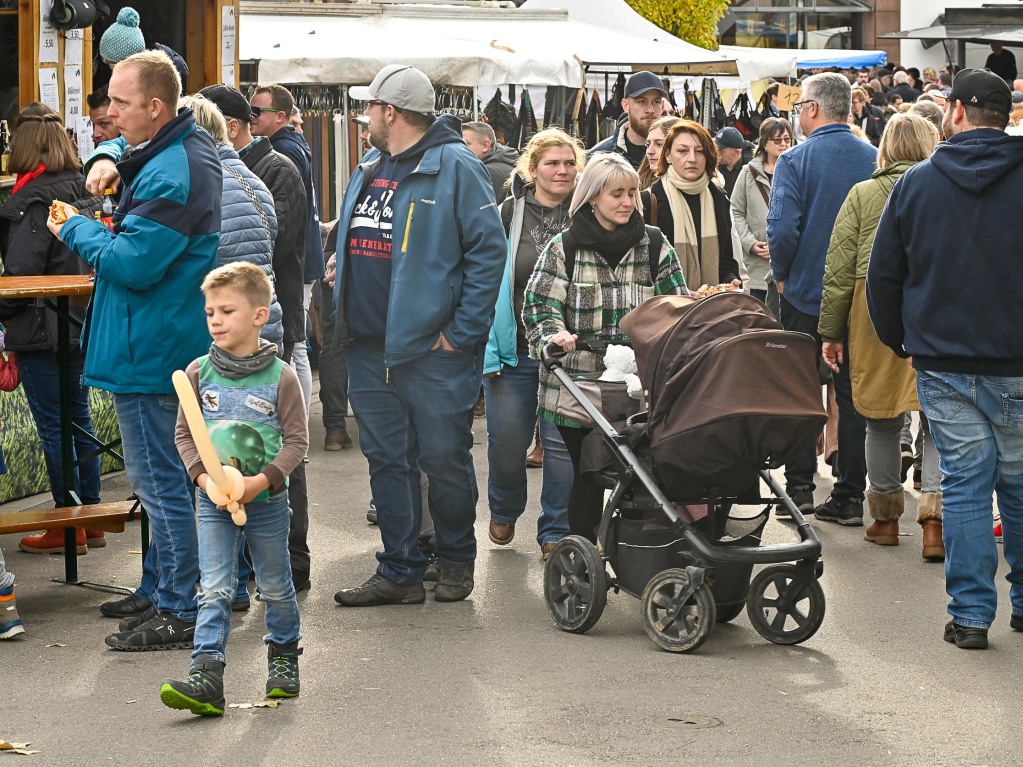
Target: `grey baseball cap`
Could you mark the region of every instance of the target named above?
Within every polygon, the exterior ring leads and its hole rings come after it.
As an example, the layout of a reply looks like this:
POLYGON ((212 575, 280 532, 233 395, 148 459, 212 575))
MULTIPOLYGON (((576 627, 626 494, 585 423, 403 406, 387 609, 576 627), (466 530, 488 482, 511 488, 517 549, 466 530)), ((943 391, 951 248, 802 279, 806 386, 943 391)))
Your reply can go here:
POLYGON ((402 109, 423 114, 433 114, 435 110, 436 96, 431 82, 425 74, 411 65, 394 64, 383 67, 369 86, 358 86, 350 88, 349 93, 351 98, 361 101, 380 101, 402 109))

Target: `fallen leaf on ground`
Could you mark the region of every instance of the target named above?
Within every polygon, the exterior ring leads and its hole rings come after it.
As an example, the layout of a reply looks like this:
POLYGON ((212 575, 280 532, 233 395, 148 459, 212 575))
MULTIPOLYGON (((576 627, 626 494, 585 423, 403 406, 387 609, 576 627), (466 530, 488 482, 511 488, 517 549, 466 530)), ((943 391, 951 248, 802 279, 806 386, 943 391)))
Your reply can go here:
POLYGON ((137 699, 132 699, 134 700, 130 700, 126 701, 126 705, 127 703, 128 705, 137 703, 137 699))
POLYGON ((50 643, 52 644, 47 644, 45 647, 49 648, 54 647, 66 647, 66 644, 62 643, 50 643))
POLYGON ((134 554, 141 555, 143 551, 139 550, 129 550, 128 553, 130 554, 134 554))
POLYGON ((256 708, 274 708, 279 707, 281 701, 271 699, 269 700, 263 700, 253 703, 234 703, 228 704, 229 708, 247 709, 256 708))
POLYGON ((0 751, 15 751, 15 752, 26 749, 31 744, 27 742, 23 743, 10 742, 0 739, 0 751))

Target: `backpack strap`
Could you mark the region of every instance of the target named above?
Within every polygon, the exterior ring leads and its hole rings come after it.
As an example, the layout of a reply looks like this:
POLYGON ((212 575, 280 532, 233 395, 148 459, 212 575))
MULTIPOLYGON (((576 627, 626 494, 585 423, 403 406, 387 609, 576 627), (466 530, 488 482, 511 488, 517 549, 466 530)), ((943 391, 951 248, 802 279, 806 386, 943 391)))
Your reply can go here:
POLYGON ((570 284, 574 275, 574 270, 576 250, 576 246, 572 237, 569 229, 566 229, 561 232, 562 238, 562 245, 567 276, 570 284))
MULTIPOLYGON (((656 285, 659 266, 661 247, 663 240, 663 235, 660 229, 655 226, 648 225, 646 228, 648 239, 648 251, 649 267, 651 278, 651 284, 656 285)), ((653 199, 653 193, 650 198, 653 199)))

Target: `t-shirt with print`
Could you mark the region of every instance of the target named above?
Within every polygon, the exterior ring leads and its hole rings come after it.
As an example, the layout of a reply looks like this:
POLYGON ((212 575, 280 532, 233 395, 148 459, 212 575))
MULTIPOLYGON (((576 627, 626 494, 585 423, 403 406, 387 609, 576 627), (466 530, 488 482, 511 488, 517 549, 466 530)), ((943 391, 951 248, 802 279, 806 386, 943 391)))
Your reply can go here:
POLYGON ((517 354, 528 355, 528 345, 521 320, 525 288, 532 274, 539 256, 553 237, 568 228, 570 199, 566 199, 560 206, 548 207, 537 201, 531 188, 525 190, 522 226, 514 267, 514 286, 513 303, 516 321, 516 336, 517 354))
POLYGON ((383 154, 374 176, 365 187, 351 217, 346 240, 348 278, 345 280, 344 313, 351 337, 355 339, 383 341, 385 334, 391 278, 393 215, 392 201, 399 184, 416 166, 421 152, 416 146, 404 153, 394 156, 383 154))

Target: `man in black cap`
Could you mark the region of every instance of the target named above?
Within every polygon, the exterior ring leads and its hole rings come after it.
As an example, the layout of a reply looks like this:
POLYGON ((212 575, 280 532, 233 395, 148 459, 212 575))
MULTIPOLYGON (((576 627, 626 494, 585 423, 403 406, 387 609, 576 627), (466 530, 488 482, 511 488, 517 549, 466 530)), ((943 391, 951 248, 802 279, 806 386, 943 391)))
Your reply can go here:
POLYGON ((595 153, 608 152, 616 153, 625 157, 633 167, 638 169, 645 155, 645 145, 647 134, 652 123, 662 115, 663 102, 669 96, 663 83, 656 75, 648 71, 635 72, 627 81, 622 104, 627 120, 620 122, 615 131, 611 136, 595 145, 588 151, 587 156, 592 157, 595 153))
POLYGON ((880 340, 916 368, 918 394, 940 457, 946 585, 950 620, 944 628, 944 640, 964 649, 983 649, 996 612, 998 555, 992 528, 992 495, 997 492, 1004 533, 1004 556, 1009 567, 1011 628, 1023 632, 1023 284, 1019 279, 1019 248, 1011 222, 1019 218, 1018 190, 1023 187, 1023 138, 1005 135, 1012 100, 1008 84, 990 70, 964 70, 955 77, 944 116, 945 141, 924 161, 907 170, 893 189, 877 229, 866 280, 868 310, 880 340), (943 211, 935 228, 934 211, 943 211))
MULTIPOLYGON (((239 91, 229 85, 219 84, 203 88, 198 94, 215 103, 225 117, 230 142, 248 168, 264 182, 273 197, 278 221, 278 231, 272 258, 276 290, 283 314, 285 348, 305 337, 304 278, 306 231, 308 217, 305 187, 300 172, 289 158, 274 150, 266 137, 253 138, 249 125, 258 113, 239 91)), ((308 504, 305 463, 298 466, 289 478, 289 501, 293 513, 289 536, 293 580, 297 592, 309 587, 311 564, 307 540, 308 522, 308 504)))
POLYGON ((745 141, 741 133, 734 127, 724 127, 713 137, 718 150, 718 169, 724 180, 724 190, 730 196, 734 188, 738 176, 743 167, 752 159, 753 145, 745 141))

